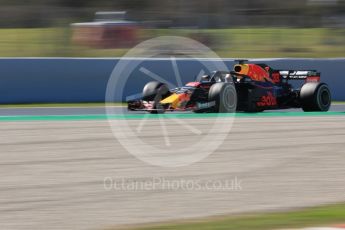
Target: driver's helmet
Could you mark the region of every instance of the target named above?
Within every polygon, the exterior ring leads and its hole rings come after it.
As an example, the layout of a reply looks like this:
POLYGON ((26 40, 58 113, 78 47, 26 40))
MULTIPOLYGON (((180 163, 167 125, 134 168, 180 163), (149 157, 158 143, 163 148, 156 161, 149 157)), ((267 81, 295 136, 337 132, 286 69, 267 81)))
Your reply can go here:
POLYGON ((223 77, 222 73, 218 71, 215 71, 211 74, 213 74, 212 77, 212 82, 221 82, 223 81, 223 77))
POLYGON ((204 75, 201 77, 201 81, 206 82, 210 81, 211 77, 208 75, 204 75))

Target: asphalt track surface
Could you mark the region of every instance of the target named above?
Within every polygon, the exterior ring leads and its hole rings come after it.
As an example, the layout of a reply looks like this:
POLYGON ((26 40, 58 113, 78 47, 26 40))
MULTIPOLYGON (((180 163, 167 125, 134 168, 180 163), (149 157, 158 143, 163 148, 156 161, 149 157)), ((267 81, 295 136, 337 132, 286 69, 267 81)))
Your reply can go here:
MULTIPOLYGON (((340 112, 325 114, 306 114, 298 113, 294 116, 276 113, 271 116, 244 116, 236 117, 231 130, 226 133, 226 139, 215 152, 203 160, 188 166, 173 168, 153 166, 143 162, 130 154, 114 136, 106 119, 75 120, 70 117, 45 119, 43 115, 56 115, 63 110, 40 109, 35 111, 31 109, 0 109, 0 115, 42 115, 35 120, 14 118, 10 121, 0 120, 0 229, 100 229, 134 224, 246 212, 263 211, 271 211, 340 202, 345 202, 345 114, 340 112), (104 179, 109 177, 117 180, 122 186, 111 189, 104 189, 104 179), (219 189, 219 184, 214 183, 235 182, 238 186, 219 189), (157 182, 157 187, 140 187, 145 183, 157 182), (178 184, 164 187, 158 180, 178 184), (140 186, 133 190, 133 181, 138 182, 140 186)), ((194 142, 206 134, 214 118, 198 116, 182 119, 202 133, 198 136, 189 134, 186 129, 173 122, 165 122, 165 127, 172 144, 181 145, 194 142)), ((140 136, 144 142, 152 145, 164 143, 161 124, 157 119, 150 119, 142 128, 140 136)), ((86 108, 86 112, 76 107, 72 114, 70 109, 62 115, 74 115, 100 113, 96 108, 86 108)), ((132 128, 140 126, 141 119, 135 118, 123 121, 132 128)), ((229 117, 220 117, 219 122, 228 122, 229 117)), ((338 111, 344 111, 342 106, 337 107, 338 111)), ((214 135, 222 135, 223 129, 214 135)))

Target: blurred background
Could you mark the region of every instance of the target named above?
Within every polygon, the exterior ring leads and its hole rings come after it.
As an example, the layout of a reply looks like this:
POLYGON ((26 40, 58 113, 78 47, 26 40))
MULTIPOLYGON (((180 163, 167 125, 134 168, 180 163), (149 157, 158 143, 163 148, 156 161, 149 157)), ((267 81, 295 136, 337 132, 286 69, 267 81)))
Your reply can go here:
POLYGON ((127 50, 142 41, 151 38, 164 35, 177 36, 185 36, 198 40, 211 48, 222 57, 337 57, 344 57, 345 47, 345 0, 291 0, 287 1, 267 0, 163 0, 23 0, 0 0, 0 56, 5 57, 112 57, 124 55, 127 50))

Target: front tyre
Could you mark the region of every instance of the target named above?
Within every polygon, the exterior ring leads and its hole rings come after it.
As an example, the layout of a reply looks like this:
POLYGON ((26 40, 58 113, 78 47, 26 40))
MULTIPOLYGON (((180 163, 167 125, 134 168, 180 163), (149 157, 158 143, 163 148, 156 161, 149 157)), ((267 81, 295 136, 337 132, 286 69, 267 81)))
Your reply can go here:
POLYGON ((331 105, 331 95, 330 90, 327 84, 323 83, 315 82, 310 82, 303 85, 300 92, 300 101, 302 109, 306 112, 319 111, 328 111, 331 105))
POLYGON ((235 86, 231 83, 227 83, 221 82, 220 83, 216 83, 210 87, 208 98, 209 102, 209 103, 213 105, 211 111, 211 112, 222 113, 232 113, 236 112, 237 104, 237 94, 235 86))
POLYGON ((143 94, 143 100, 146 101, 153 101, 157 95, 160 95, 161 97, 165 97, 168 95, 169 91, 168 87, 163 83, 155 81, 150 81, 152 82, 149 82, 144 86, 142 94, 143 94))
POLYGON ((160 101, 170 95, 170 92, 168 87, 163 83, 157 82, 158 81, 153 81, 146 84, 143 89, 143 100, 145 101, 152 102, 153 104, 152 110, 148 111, 151 113, 155 114, 159 113, 163 113, 165 112, 165 108, 160 104, 160 101))

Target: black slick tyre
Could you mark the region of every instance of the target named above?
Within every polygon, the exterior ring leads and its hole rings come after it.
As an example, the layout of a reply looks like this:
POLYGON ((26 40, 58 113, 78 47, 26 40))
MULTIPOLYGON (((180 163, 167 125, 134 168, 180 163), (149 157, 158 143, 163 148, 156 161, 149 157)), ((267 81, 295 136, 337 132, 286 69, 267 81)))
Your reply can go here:
POLYGON ((232 113, 236 112, 237 104, 237 94, 235 86, 231 83, 226 83, 222 82, 220 83, 216 83, 210 87, 208 98, 209 102, 212 106, 211 112, 220 113, 232 113))
POLYGON ((300 92, 300 101, 302 109, 306 112, 319 111, 328 111, 331 105, 331 95, 330 90, 327 84, 323 83, 315 82, 310 82, 303 85, 300 92))
POLYGON ((170 95, 170 92, 168 87, 163 83, 157 82, 158 81, 153 81, 148 83, 144 86, 142 94, 143 94, 143 100, 153 102, 153 109, 155 109, 148 112, 155 114, 160 113, 164 113, 165 111, 162 105, 160 105, 160 101, 170 95))

